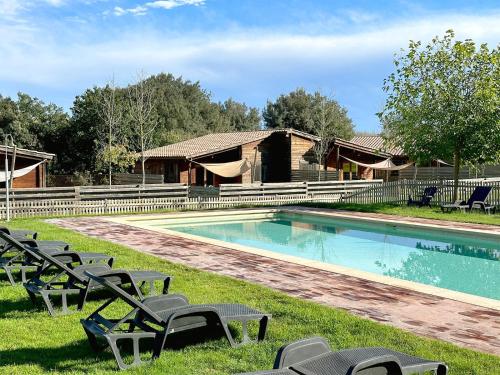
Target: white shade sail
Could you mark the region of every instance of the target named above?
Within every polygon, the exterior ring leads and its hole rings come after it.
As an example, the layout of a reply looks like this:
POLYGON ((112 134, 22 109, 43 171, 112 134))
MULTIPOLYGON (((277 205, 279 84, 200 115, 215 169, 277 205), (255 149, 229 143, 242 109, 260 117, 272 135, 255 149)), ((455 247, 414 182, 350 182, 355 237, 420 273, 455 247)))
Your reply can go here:
MULTIPOLYGON (((14 170, 13 174, 13 178, 15 178, 23 176, 27 174, 33 170, 41 164, 45 162, 45 160, 44 160, 37 163, 21 169, 15 170, 14 170)), ((6 180, 6 175, 5 171, 0 171, 0 182, 5 182, 6 180)), ((10 171, 7 170, 7 179, 10 179, 10 171)))
POLYGON ((209 171, 217 175, 228 178, 240 176, 251 169, 251 165, 247 159, 241 160, 232 162, 222 163, 196 163, 205 168, 209 171))
POLYGON ((352 163, 365 167, 378 170, 395 171, 404 169, 414 164, 414 162, 406 163, 408 164, 398 165, 394 164, 390 158, 380 162, 371 164, 362 163, 348 158, 344 156, 340 156, 343 158, 347 160, 352 163))

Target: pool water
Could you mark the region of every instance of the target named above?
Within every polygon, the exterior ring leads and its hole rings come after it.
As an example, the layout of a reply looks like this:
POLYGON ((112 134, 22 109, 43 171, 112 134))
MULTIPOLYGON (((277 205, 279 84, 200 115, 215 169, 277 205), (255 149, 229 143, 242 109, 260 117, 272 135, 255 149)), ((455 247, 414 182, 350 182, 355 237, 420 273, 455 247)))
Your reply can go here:
POLYGON ((177 224, 161 224, 161 227, 180 232, 252 247, 364 271, 372 273, 434 286, 484 297, 500 300, 500 242, 460 235, 450 232, 425 231, 401 226, 392 226, 385 224, 372 224, 307 215, 278 213, 272 217, 246 220, 227 218, 223 221, 177 224))

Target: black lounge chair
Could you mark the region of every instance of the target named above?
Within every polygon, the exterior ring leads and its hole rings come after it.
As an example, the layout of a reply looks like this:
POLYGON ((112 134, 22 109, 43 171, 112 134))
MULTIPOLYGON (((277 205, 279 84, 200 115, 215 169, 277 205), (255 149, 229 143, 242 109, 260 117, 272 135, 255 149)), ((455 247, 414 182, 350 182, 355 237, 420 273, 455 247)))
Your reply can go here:
POLYGON ((423 193, 420 198, 420 199, 416 200, 412 199, 411 195, 408 200, 407 205, 410 206, 415 205, 413 206, 421 207, 426 206, 431 207, 431 201, 433 198, 437 191, 437 187, 433 186, 430 186, 425 188, 423 193))
MULTIPOLYGON (((77 309, 82 310, 86 301, 89 292, 105 289, 101 285, 92 281, 85 272, 88 271, 98 274, 112 271, 111 266, 103 263, 86 264, 82 259, 81 254, 69 251, 52 254, 41 253, 40 256, 44 261, 44 265, 40 267, 34 276, 24 284, 24 286, 30 298, 35 305, 37 301, 37 296, 41 297, 47 308, 50 315, 61 315, 70 313, 69 304, 69 296, 78 294, 77 309), (61 310, 60 314, 57 313, 52 298, 56 296, 61 296, 61 310)), ((146 283, 150 283, 148 291, 151 295, 155 294, 155 281, 162 281, 162 288, 161 293, 165 294, 168 293, 171 277, 159 272, 153 271, 129 271, 134 283, 140 283, 141 289, 146 283)))
MULTIPOLYGON (((0 239, 7 243, 8 247, 0 251, 0 269, 5 272, 11 285, 15 285, 16 281, 12 271, 19 271, 21 275, 21 282, 24 283, 28 280, 27 274, 36 270, 45 263, 40 253, 50 254, 54 254, 68 249, 69 245, 62 241, 45 241, 25 240, 21 241, 5 233, 0 231, 0 239)), ((107 263, 111 267, 115 258, 106 254, 89 252, 80 252, 78 253, 85 264, 107 263)))
POLYGON ((380 347, 351 349, 332 352, 325 339, 316 336, 316 338, 304 339, 282 347, 278 352, 274 365, 274 369, 241 374, 240 375, 358 375, 394 375, 421 374, 432 372, 437 375, 446 375, 448 371, 447 366, 440 362, 431 361, 380 347))
POLYGON ((241 304, 190 304, 185 296, 178 294, 156 296, 144 298, 129 272, 119 270, 105 274, 98 275, 87 272, 88 276, 97 283, 112 291, 113 296, 87 318, 81 321, 91 346, 96 351, 100 351, 109 345, 120 369, 125 369, 143 362, 140 357, 140 342, 144 340, 153 341, 152 360, 158 358, 165 345, 168 336, 173 333, 191 331, 196 329, 205 328, 213 332, 226 337, 232 348, 250 342, 263 341, 270 315, 241 304), (103 311, 117 299, 129 305, 133 309, 120 319, 109 319, 102 315, 103 311), (129 364, 125 364, 119 344, 127 342, 133 343, 133 361, 129 364), (242 338, 238 343, 230 331, 228 325, 229 321, 236 321, 242 323, 242 338), (259 329, 256 339, 250 339, 247 326, 249 321, 259 321, 259 329), (103 341, 108 345, 99 345, 98 340, 103 341), (129 292, 124 288, 128 287, 129 292))
POLYGON ((461 211, 471 210, 476 208, 488 213, 495 213, 496 207, 485 202, 492 189, 492 186, 476 186, 473 192, 468 201, 461 201, 459 200, 451 204, 447 204, 441 205, 442 212, 457 210, 463 210, 461 211))
MULTIPOLYGON (((9 228, 4 226, 0 226, 0 231, 5 233, 17 239, 22 240, 31 239, 36 240, 37 236, 37 232, 36 232, 29 230, 12 230, 9 228)), ((8 243, 3 240, 0 240, 0 250, 4 248, 4 246, 8 243)))

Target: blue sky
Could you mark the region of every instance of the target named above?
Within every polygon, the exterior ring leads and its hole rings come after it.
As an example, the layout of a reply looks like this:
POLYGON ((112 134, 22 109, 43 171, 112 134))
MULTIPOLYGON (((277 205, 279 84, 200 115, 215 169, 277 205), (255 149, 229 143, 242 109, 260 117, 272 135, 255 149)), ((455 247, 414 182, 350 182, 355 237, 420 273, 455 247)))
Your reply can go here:
POLYGON ((312 91, 319 90, 334 97, 347 108, 358 130, 377 132, 379 124, 375 114, 384 104, 383 80, 392 70, 393 54, 408 45, 410 39, 426 41, 452 27, 460 39, 469 38, 495 46, 500 40, 500 6, 498 2, 442 1, 416 2, 412 1, 204 0, 0 0, 0 94, 14 96, 20 90, 69 109, 75 96, 90 86, 105 84, 114 75, 118 84, 125 85, 135 80, 137 73, 142 70, 149 74, 169 72, 193 81, 200 81, 202 86, 211 92, 214 99, 222 101, 230 97, 261 109, 268 100, 299 87, 312 91))

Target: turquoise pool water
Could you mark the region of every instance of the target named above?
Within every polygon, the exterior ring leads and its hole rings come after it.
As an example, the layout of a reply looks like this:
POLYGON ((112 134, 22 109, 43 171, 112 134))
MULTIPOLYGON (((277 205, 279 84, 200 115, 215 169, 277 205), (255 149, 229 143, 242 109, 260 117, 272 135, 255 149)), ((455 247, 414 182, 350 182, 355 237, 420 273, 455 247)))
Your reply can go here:
POLYGON ((500 242, 487 241, 479 238, 460 236, 451 232, 424 231, 405 227, 360 223, 308 215, 284 214, 280 213, 271 218, 246 220, 227 218, 223 221, 206 223, 168 225, 162 224, 162 227, 176 231, 272 251, 373 273, 416 282, 494 299, 500 300, 500 242))

